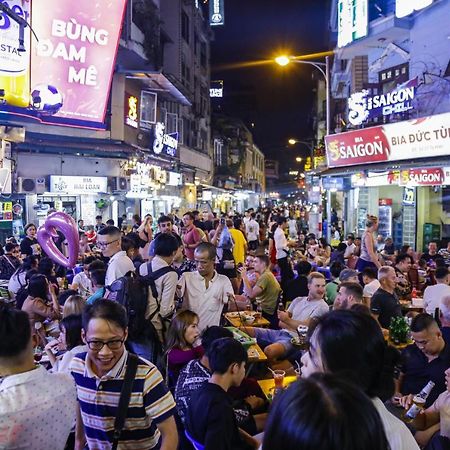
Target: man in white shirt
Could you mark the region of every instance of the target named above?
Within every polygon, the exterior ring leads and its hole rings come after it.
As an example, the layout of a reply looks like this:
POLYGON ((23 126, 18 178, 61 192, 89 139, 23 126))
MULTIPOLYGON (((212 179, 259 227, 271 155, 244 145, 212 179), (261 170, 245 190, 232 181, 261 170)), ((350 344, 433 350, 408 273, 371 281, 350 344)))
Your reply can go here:
POLYGON ((290 305, 287 311, 278 311, 280 330, 276 330, 251 327, 245 327, 244 331, 252 337, 255 337, 260 345, 264 346, 264 352, 268 358, 271 365, 293 353, 295 349, 291 341, 292 337, 297 336, 297 328, 302 325, 308 327, 312 319, 317 318, 329 312, 329 305, 324 301, 326 279, 320 272, 312 272, 308 277, 308 283, 309 295, 306 297, 297 297, 290 305))
POLYGON ((434 316, 435 310, 440 307, 441 302, 444 297, 450 295, 450 288, 449 284, 450 280, 449 272, 447 267, 438 267, 435 272, 435 276, 437 283, 436 285, 428 286, 425 290, 423 295, 425 311, 429 314, 434 316))
POLYGON ((179 246, 179 240, 174 234, 167 232, 162 232, 152 241, 154 252, 154 256, 149 263, 141 265, 139 271, 141 276, 146 277, 151 277, 154 281, 155 292, 154 293, 150 284, 146 317, 151 320, 157 331, 162 343, 165 343, 165 334, 175 309, 175 298, 178 279, 178 275, 176 271, 170 267, 177 253, 179 246))
POLYGON ((275 246, 277 263, 280 269, 281 277, 281 285, 283 289, 285 289, 288 281, 294 278, 293 271, 288 257, 289 253, 289 246, 296 244, 289 244, 286 238, 285 234, 285 230, 288 226, 287 219, 284 217, 279 217, 277 221, 278 225, 277 229, 275 230, 274 237, 275 246))
POLYGON ((375 292, 382 286, 377 278, 377 270, 371 267, 365 267, 362 272, 362 280, 364 284, 363 296, 368 298, 372 297, 375 292))
POLYGON ((210 326, 219 325, 224 305, 228 303, 229 298, 233 296, 233 289, 230 281, 228 277, 219 274, 215 271, 216 251, 216 247, 210 243, 201 243, 195 250, 194 256, 197 267, 197 271, 183 273, 178 284, 178 295, 183 298, 183 309, 188 309, 196 313, 199 317, 199 330, 201 331, 210 326))
POLYGON ((25 312, 0 306, 0 449, 60 450, 64 448, 76 416, 76 392, 74 382, 70 375, 61 373, 49 373, 41 366, 36 367, 34 360, 33 347, 37 344, 37 340, 31 334, 28 316, 25 312))
POLYGON ((97 237, 97 246, 101 251, 104 256, 110 258, 107 269, 105 282, 105 286, 109 286, 118 279, 124 276, 129 272, 134 272, 135 268, 131 259, 127 256, 126 252, 121 250, 121 232, 117 227, 111 226, 106 226, 99 231, 97 237))
POLYGON ((347 239, 346 241, 347 247, 344 253, 344 259, 348 259, 349 257, 353 255, 356 249, 356 244, 355 246, 354 239, 355 239, 353 234, 349 234, 348 236, 347 234, 347 239))
POLYGON ((256 216, 256 213, 252 212, 250 216, 250 220, 246 222, 244 222, 245 224, 249 250, 253 251, 257 250, 258 246, 259 238, 259 225, 257 221, 255 220, 256 216))

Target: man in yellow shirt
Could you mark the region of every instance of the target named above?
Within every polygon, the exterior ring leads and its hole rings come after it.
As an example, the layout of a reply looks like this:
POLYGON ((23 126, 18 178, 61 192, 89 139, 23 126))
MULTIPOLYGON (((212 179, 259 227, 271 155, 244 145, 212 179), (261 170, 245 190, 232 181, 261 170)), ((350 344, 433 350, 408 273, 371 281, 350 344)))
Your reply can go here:
POLYGON ((233 257, 236 265, 240 264, 244 265, 247 248, 247 241, 242 230, 242 219, 237 219, 233 222, 230 220, 227 221, 227 225, 232 238, 234 243, 233 252, 233 257), (233 228, 230 226, 233 225, 233 228))

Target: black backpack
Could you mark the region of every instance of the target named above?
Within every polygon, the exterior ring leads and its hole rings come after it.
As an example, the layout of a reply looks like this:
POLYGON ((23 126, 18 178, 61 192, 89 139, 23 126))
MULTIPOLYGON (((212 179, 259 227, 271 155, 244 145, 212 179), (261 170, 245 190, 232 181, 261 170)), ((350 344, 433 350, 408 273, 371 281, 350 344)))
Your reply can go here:
POLYGON ((152 273, 150 262, 148 264, 148 276, 142 276, 129 271, 125 276, 116 280, 107 288, 112 294, 110 298, 124 306, 127 312, 129 322, 128 326, 129 340, 136 342, 151 342, 153 348, 152 353, 154 357, 152 362, 156 363, 162 352, 162 347, 156 329, 151 321, 159 312, 160 308, 155 281, 156 280, 167 273, 172 271, 177 272, 171 266, 164 267, 152 273), (157 309, 146 320, 145 315, 147 309, 149 288, 151 289, 152 295, 155 299, 157 303, 157 309))

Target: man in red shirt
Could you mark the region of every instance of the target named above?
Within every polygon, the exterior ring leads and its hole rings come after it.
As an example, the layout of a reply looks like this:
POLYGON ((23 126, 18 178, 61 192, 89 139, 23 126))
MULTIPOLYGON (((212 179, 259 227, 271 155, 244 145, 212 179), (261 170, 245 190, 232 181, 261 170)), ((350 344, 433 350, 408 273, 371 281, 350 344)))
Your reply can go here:
POLYGON ((194 223, 195 218, 193 213, 188 212, 183 215, 184 232, 182 238, 182 240, 184 245, 186 258, 193 261, 194 259, 194 252, 198 245, 202 242, 202 238, 200 233, 194 223))

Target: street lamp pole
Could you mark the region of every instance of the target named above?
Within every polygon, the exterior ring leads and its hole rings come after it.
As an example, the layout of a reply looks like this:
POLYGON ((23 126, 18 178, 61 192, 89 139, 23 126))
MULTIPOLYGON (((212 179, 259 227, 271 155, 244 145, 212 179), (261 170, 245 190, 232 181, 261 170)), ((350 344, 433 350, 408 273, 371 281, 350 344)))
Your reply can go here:
MULTIPOLYGON (((325 80, 326 96, 326 135, 330 135, 331 121, 331 102, 330 79, 330 60, 328 54, 325 58, 325 63, 320 62, 303 60, 301 57, 294 57, 280 56, 275 60, 279 65, 284 66, 292 62, 299 64, 305 64, 313 66, 321 73, 325 80)), ((327 215, 328 223, 326 237, 328 242, 330 242, 331 234, 331 191, 327 189, 327 215)))

